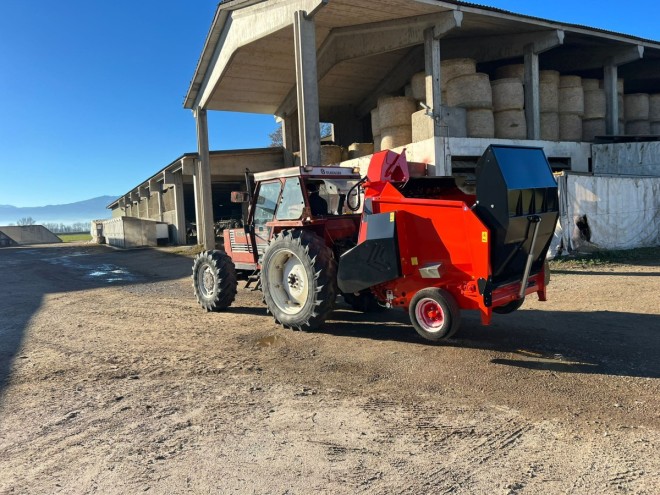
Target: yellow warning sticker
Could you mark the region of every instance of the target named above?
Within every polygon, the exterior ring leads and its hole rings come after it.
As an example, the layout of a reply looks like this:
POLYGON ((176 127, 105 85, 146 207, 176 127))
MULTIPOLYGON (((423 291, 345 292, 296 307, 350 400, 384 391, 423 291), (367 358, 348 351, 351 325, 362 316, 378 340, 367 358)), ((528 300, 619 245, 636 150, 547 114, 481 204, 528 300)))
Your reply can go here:
POLYGON ((413 266, 417 266, 418 264, 418 258, 416 257, 412 257, 411 259, 411 263, 413 266))
POLYGON ((488 241, 488 231, 483 231, 482 234, 482 241, 483 243, 487 243, 488 241))
POLYGON ((394 222, 395 218, 395 214, 394 212, 390 212, 390 222, 394 222))

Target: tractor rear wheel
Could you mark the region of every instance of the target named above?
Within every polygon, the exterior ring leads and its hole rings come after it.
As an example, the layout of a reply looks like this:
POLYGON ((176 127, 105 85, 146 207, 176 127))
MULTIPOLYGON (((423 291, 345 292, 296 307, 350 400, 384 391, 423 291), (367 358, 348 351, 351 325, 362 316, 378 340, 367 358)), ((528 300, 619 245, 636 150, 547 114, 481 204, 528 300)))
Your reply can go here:
POLYGON ((261 284, 266 304, 278 323, 286 327, 301 329, 315 329, 322 325, 334 308, 337 291, 337 265, 330 248, 326 246, 323 239, 310 231, 302 230, 282 231, 273 238, 263 254, 261 273, 261 284))
POLYGON ((409 308, 409 315, 412 323, 417 333, 429 341, 438 341, 450 338, 458 329, 460 325, 460 309, 454 297, 448 291, 438 288, 427 288, 421 290, 415 294, 411 301, 409 308))
POLYGON ((205 251, 196 256, 193 263, 193 271, 192 278, 195 295, 201 306, 208 311, 222 311, 227 309, 233 302, 237 293, 237 275, 233 261, 224 251, 205 251))

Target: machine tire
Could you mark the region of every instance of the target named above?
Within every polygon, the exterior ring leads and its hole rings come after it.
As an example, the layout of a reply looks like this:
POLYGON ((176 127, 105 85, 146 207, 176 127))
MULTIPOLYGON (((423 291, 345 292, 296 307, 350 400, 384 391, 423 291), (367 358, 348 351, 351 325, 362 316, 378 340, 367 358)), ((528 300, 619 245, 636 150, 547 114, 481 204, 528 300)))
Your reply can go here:
POLYGON ((334 309, 337 292, 337 265, 331 249, 326 246, 323 239, 309 230, 288 230, 280 233, 272 239, 263 254, 261 272, 261 285, 266 305, 276 321, 286 327, 312 330, 320 327, 334 309))
POLYGON ((194 259, 193 265, 192 282, 196 298, 200 305, 208 311, 222 311, 227 309, 233 302, 237 293, 237 275, 233 261, 225 252, 215 250, 201 252, 194 259))
POLYGON ((493 312, 499 314, 509 314, 517 310, 522 306, 524 302, 524 297, 523 299, 519 299, 511 301, 503 306, 495 307, 491 308, 493 312))
POLYGON ((448 291, 438 288, 427 288, 419 291, 413 296, 409 308, 409 315, 413 326, 419 335, 428 340, 435 342, 450 338, 459 329, 461 316, 459 307, 454 297, 448 291))

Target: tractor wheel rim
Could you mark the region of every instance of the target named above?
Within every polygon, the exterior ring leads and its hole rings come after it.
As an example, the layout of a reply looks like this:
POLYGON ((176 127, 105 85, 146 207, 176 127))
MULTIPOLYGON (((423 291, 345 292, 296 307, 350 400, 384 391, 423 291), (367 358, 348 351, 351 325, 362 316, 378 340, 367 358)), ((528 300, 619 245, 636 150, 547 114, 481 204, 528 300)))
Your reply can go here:
POLYGON ((304 265, 301 260, 296 254, 289 250, 280 250, 273 258, 268 269, 269 280, 271 281, 270 290, 273 301, 280 310, 287 314, 294 315, 299 313, 303 308, 307 301, 309 290, 307 273, 304 265))
POLYGON ((215 290, 215 276, 213 272, 209 266, 205 266, 204 269, 199 271, 198 276, 198 286, 201 293, 204 297, 208 297, 214 294, 215 290))
POLYGON ((417 321, 424 330, 431 333, 436 333, 442 331, 445 323, 445 317, 444 312, 440 304, 432 298, 424 298, 418 302, 415 308, 415 313, 417 321))

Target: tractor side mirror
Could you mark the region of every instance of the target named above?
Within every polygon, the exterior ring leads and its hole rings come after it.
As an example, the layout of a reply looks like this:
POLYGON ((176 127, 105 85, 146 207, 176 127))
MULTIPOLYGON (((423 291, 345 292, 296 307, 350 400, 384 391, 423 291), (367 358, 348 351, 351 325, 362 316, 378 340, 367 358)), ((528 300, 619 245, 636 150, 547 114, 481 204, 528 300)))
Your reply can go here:
POLYGON ((249 202, 249 195, 247 192, 239 191, 232 191, 231 194, 231 202, 234 203, 245 203, 249 202))

